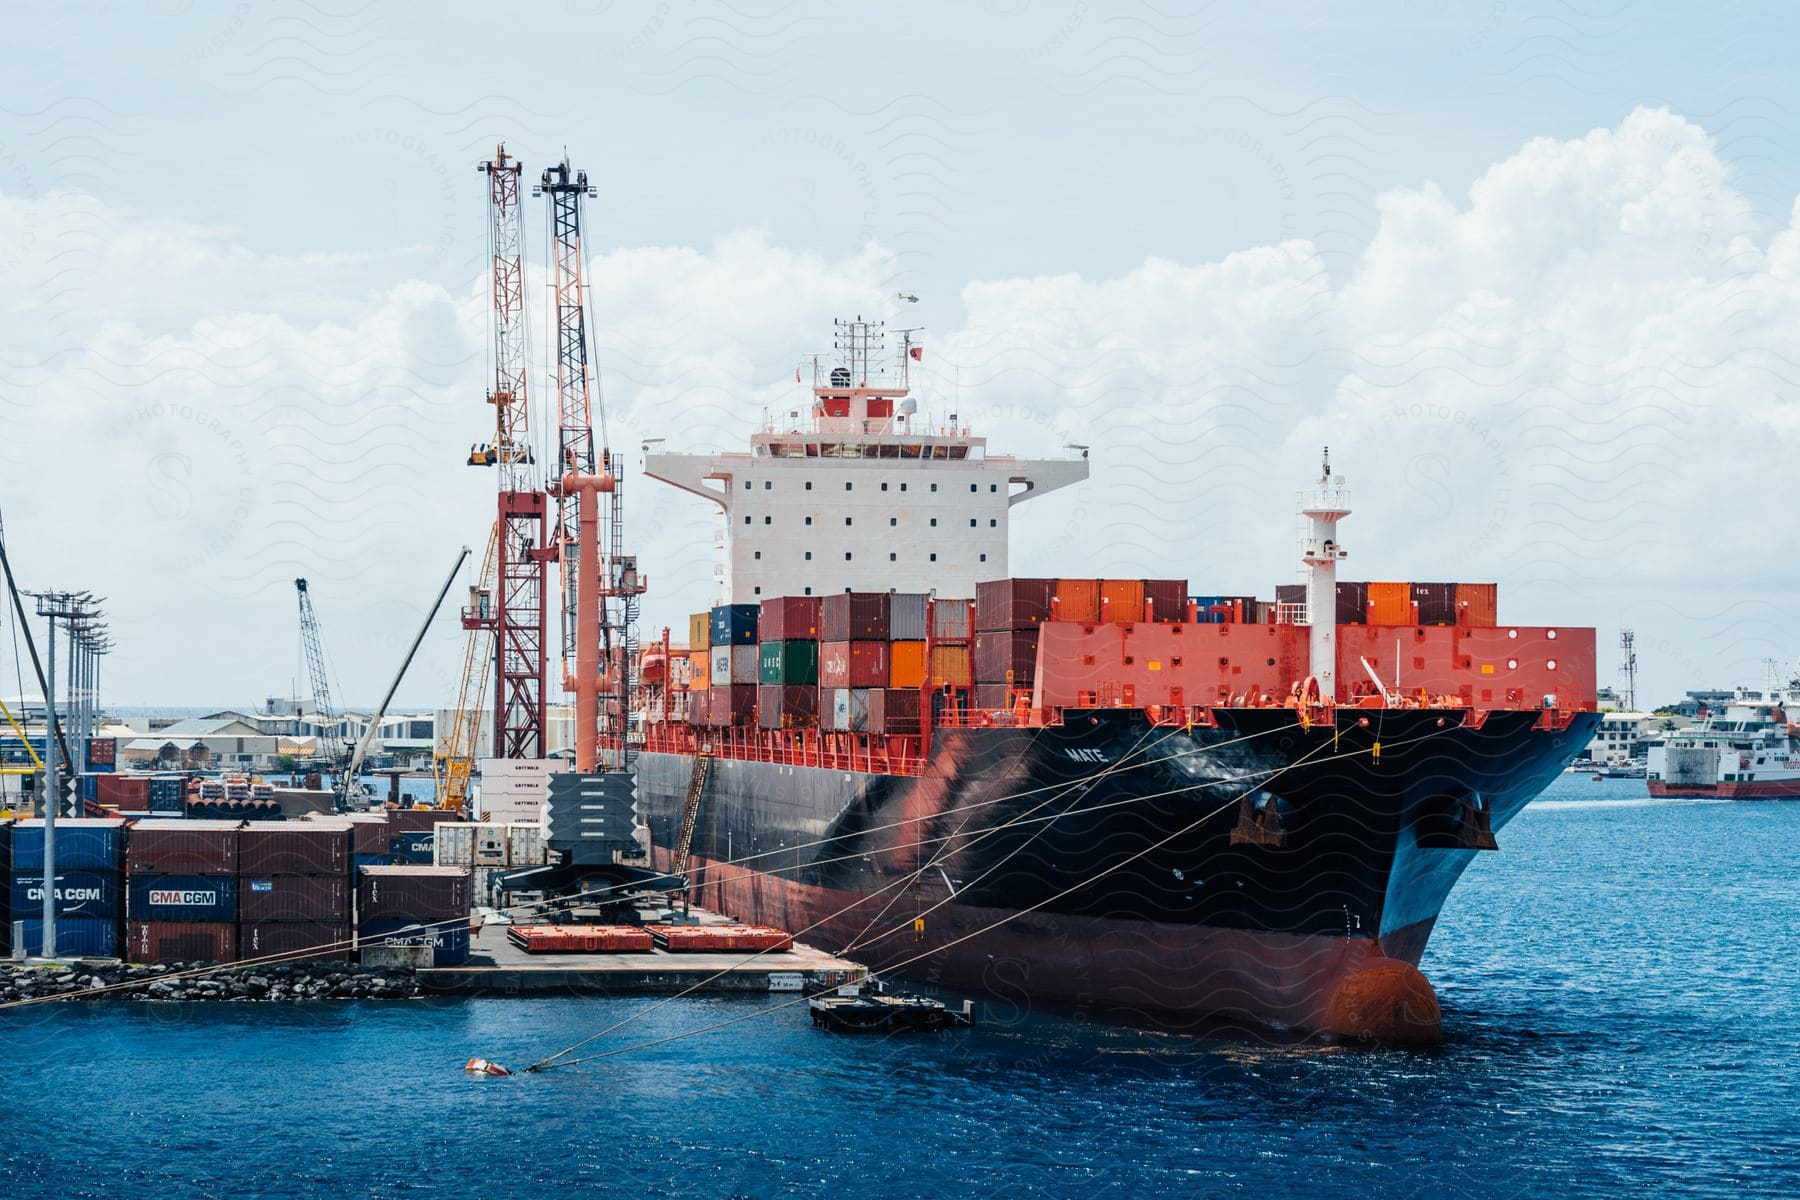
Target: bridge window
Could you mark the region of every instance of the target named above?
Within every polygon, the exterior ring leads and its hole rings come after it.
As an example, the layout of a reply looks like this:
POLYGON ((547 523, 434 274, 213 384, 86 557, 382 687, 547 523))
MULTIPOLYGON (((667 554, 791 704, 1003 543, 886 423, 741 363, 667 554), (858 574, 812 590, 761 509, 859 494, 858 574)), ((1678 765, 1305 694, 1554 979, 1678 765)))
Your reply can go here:
POLYGON ((744 482, 745 490, 750 490, 753 485, 751 480, 747 479, 744 482))
POLYGON ((764 486, 766 490, 772 490, 772 481, 765 481, 764 486))
POLYGON ((890 517, 890 527, 894 527, 897 526, 897 518, 893 517, 890 517))
POLYGON ((987 554, 980 554, 980 562, 986 562, 988 558, 987 554))
POLYGON ((853 523, 853 519, 850 517, 845 517, 845 525, 850 527, 853 523))
POLYGON ((997 519, 990 519, 990 527, 997 527, 997 519))
POLYGON ((938 519, 934 517, 930 519, 930 527, 937 527, 938 523, 938 519))
POLYGON ((848 491, 852 490, 853 486, 852 482, 846 480, 845 485, 845 490, 848 491))
POLYGON ((889 490, 889 485, 886 481, 881 484, 881 490, 885 491, 889 490))
POLYGON ((936 562, 938 557, 937 553, 930 553, 930 562, 936 562))
POLYGON ((897 561, 897 553, 890 552, 889 558, 891 562, 897 561))
POLYGON ((772 516, 765 515, 764 520, 766 526, 772 524, 772 516))
POLYGON ((804 490, 812 490, 813 486, 813 482, 809 480, 804 482, 804 490))
POLYGON ((974 483, 970 483, 970 490, 972 494, 978 491, 978 485, 974 483))
POLYGON ((930 485, 930 490, 934 493, 938 491, 938 486, 935 482, 930 485))
POLYGON ((813 519, 810 515, 804 518, 805 525, 809 526, 813 524, 813 519))
POLYGON ((746 515, 744 518, 744 523, 747 525, 752 523, 752 519, 750 515, 746 515))
POLYGON ((805 551, 805 560, 809 561, 812 559, 813 555, 811 551, 805 551))
POLYGON ((846 552, 844 556, 845 561, 851 561, 853 557, 851 552, 846 552))

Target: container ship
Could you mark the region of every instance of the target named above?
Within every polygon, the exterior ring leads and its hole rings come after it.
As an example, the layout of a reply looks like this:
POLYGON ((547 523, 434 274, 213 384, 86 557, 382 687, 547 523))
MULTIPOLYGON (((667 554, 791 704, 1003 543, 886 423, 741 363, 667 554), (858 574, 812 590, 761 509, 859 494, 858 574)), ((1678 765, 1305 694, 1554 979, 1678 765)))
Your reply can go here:
POLYGON ((1800 712, 1800 671, 1783 686, 1773 681, 1761 688, 1738 686, 1722 712, 1707 714, 1698 724, 1666 735, 1649 747, 1646 779, 1651 796, 1666 798, 1711 798, 1761 800, 1800 800, 1800 734, 1790 714, 1800 712))
POLYGON ((638 801, 655 868, 688 878, 697 902, 759 924, 778 925, 880 968, 992 996, 1165 1028, 1250 1031, 1407 1044, 1439 1037, 1440 1006, 1418 963, 1449 890, 1476 853, 1589 742, 1597 720, 1593 629, 1500 624, 1494 585, 1340 582, 1349 491, 1326 458, 1316 485, 1301 494, 1303 583, 1277 588, 1273 598, 1196 594, 1186 579, 1014 578, 1008 563, 1009 517, 1015 506, 1087 478, 1087 449, 1040 461, 993 454, 965 422, 927 423, 910 393, 908 372, 923 350, 909 331, 890 360, 879 322, 839 322, 835 357, 811 359, 810 406, 753 433, 747 453, 648 453, 646 473, 715 504, 729 528, 725 602, 643 651, 638 801))

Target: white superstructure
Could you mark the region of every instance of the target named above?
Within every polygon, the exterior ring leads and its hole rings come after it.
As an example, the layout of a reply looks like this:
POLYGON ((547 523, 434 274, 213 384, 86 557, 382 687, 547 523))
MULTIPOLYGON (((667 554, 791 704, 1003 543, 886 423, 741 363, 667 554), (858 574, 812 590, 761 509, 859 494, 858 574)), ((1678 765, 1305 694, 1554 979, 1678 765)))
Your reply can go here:
POLYGON ((750 451, 708 455, 647 453, 645 473, 719 505, 726 521, 729 573, 722 592, 725 602, 750 603, 780 595, 819 595, 839 591, 936 592, 940 596, 973 597, 977 581, 1008 577, 1009 514, 1013 505, 1087 478, 1086 452, 1066 459, 1034 460, 988 454, 985 438, 973 435, 967 423, 930 427, 919 420, 908 388, 908 367, 921 353, 909 330, 901 348, 897 382, 874 363, 882 336, 880 324, 859 319, 839 323, 839 361, 829 366, 814 359, 810 415, 794 414, 784 429, 769 423, 752 435, 750 451))

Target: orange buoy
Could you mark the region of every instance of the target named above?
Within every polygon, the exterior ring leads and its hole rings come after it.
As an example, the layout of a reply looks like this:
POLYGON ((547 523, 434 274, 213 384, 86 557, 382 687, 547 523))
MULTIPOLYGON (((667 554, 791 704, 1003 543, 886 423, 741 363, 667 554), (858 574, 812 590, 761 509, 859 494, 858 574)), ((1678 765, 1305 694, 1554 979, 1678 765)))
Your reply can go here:
POLYGON ((512 1072, 500 1064, 480 1058, 472 1058, 465 1065, 465 1071, 470 1073, 493 1076, 511 1076, 512 1072))

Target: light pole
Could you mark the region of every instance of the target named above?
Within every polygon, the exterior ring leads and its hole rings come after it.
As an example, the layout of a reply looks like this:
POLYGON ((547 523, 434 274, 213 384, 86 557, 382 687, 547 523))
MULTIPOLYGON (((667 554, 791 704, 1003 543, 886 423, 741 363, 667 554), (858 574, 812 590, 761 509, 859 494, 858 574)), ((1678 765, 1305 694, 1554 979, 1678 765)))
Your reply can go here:
MULTIPOLYGON (((59 743, 55 701, 57 622, 61 621, 71 640, 70 652, 72 664, 77 654, 76 641, 100 616, 96 600, 90 593, 43 592, 32 594, 37 602, 37 614, 47 619, 49 632, 45 686, 46 735, 42 897, 42 943, 39 956, 48 960, 56 957, 55 902, 56 898, 55 823, 61 801, 58 779, 59 743)), ((72 772, 78 764, 70 764, 72 772)))

